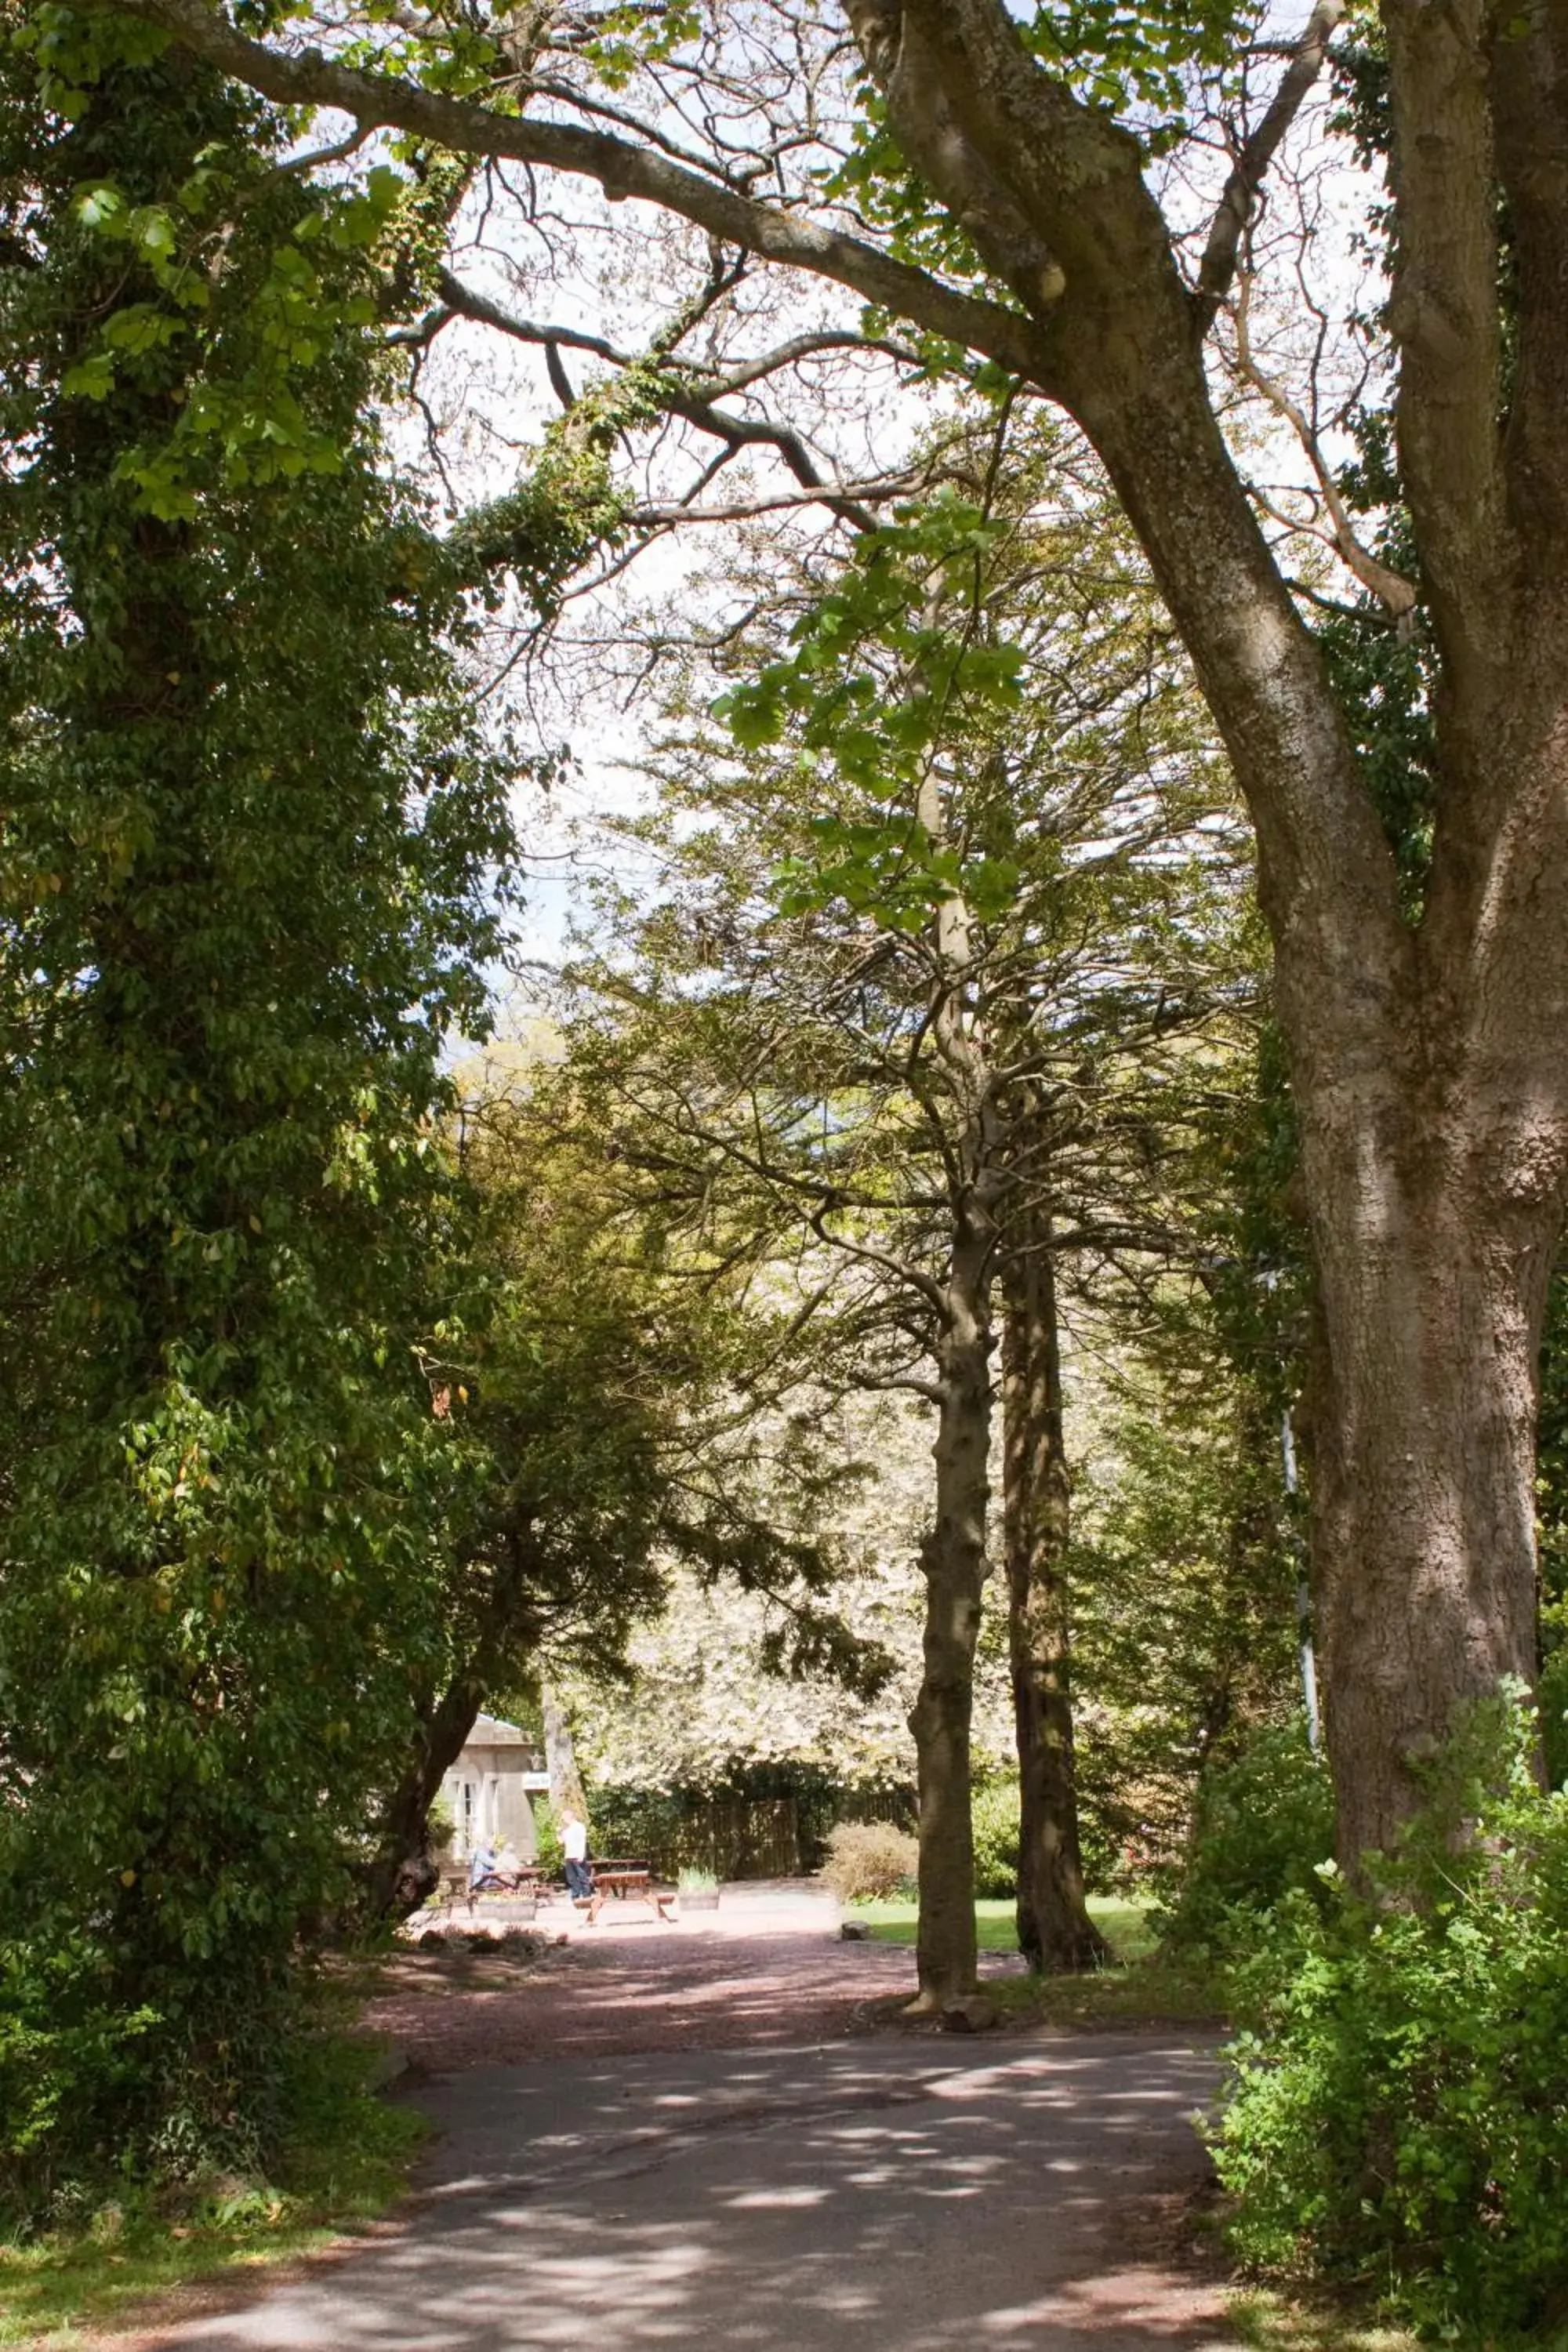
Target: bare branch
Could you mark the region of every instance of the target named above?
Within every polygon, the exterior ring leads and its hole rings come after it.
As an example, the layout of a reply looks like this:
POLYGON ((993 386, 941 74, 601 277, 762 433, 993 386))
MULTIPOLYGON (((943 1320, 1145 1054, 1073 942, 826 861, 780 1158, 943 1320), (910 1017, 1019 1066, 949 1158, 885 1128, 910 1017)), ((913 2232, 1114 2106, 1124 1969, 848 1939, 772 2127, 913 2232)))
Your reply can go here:
POLYGON ((863 502, 880 501, 908 496, 917 484, 914 476, 900 475, 845 486, 837 492, 826 484, 795 492, 782 491, 729 502, 721 507, 696 507, 680 503, 637 507, 627 509, 622 520, 634 528, 656 528, 677 523, 740 521, 763 514, 823 503, 842 509, 863 502))
POLYGON ((1285 388, 1261 367, 1253 352, 1247 322, 1248 288, 1246 282, 1233 311, 1237 335, 1237 362, 1239 373, 1292 427, 1316 477, 1331 525, 1332 543, 1344 563, 1371 593, 1378 597, 1396 621, 1404 620, 1414 609, 1417 595, 1411 583, 1373 556, 1361 542, 1308 416, 1285 388))
POLYGON ((1272 100, 1258 125, 1241 146, 1213 219, 1198 278, 1195 302, 1205 332, 1212 322, 1235 277, 1243 236, 1250 223, 1272 159, 1321 72, 1328 54, 1330 39, 1344 14, 1345 0, 1318 0, 1272 100))
MULTIPOLYGON (((673 366, 665 387, 667 411, 725 443, 731 454, 747 445, 773 447, 805 489, 862 531, 874 528, 874 518, 864 504, 826 479, 815 463, 801 436, 790 427, 767 419, 739 416, 715 407, 710 399, 686 392, 673 366)), ((518 318, 443 268, 437 281, 444 306, 440 324, 458 314, 489 325, 514 340, 543 348, 553 387, 563 406, 571 407, 574 396, 559 358, 560 346, 584 351, 623 368, 637 364, 637 359, 596 336, 518 318)), ((692 511, 684 500, 678 506, 641 510, 630 520, 647 524, 692 518, 692 511)), ((425 342, 432 331, 429 319, 388 339, 395 341, 425 342)), ((748 373, 748 381, 785 362, 773 353, 748 373)), ((799 501, 773 499, 764 506, 749 505, 740 511, 749 514, 799 501)), ((728 509, 696 519, 736 520, 737 512, 728 509)), ((802 345, 822 345, 826 338, 800 338, 802 345)), ((847 336, 834 341, 853 345, 857 339, 847 336)), ((908 487, 900 476, 897 490, 908 487)))

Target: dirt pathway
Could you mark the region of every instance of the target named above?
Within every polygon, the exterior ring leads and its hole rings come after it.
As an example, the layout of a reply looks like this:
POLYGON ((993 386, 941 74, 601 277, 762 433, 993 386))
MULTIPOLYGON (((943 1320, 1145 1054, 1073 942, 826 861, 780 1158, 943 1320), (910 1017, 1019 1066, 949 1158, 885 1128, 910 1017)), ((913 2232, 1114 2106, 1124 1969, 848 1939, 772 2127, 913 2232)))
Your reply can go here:
MULTIPOLYGON (((749 2048, 835 2040, 862 2025, 868 2002, 914 1989, 913 1954, 904 1947, 838 1940, 837 1906, 814 1892, 787 1887, 729 1890, 720 1910, 672 1927, 627 1906, 624 1919, 609 1910, 594 1927, 560 1916, 572 1940, 531 1967, 510 1962, 503 1947, 483 1956, 411 1953, 387 1971, 386 1988, 368 2007, 364 2021, 432 2074, 484 2063, 523 2063, 537 2058, 589 2057, 703 2048, 749 2048)), ((554 1932, 556 1911, 540 1914, 541 1929, 554 1932)))

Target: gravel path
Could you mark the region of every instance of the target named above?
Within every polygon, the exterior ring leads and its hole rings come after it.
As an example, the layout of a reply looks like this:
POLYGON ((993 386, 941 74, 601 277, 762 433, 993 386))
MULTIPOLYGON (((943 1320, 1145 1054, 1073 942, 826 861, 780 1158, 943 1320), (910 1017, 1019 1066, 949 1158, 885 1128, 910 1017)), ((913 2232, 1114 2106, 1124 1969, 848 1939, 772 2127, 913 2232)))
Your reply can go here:
MULTIPOLYGON (((607 1911, 595 1927, 560 1918, 571 1940, 530 1968, 510 1962, 502 1947, 482 1957, 410 1954, 389 1971, 387 1988, 367 2008, 364 2021, 432 2074, 487 2063, 522 2063, 540 2057, 592 2057, 702 2048, 750 2048, 833 2040, 858 2030, 868 2001, 914 1990, 913 1953, 896 1945, 840 1942, 832 1899, 786 1886, 728 1891, 720 1910, 671 1926, 628 1908, 625 1920, 607 1911)), ((537 1923, 546 1933, 556 1930, 555 1913, 547 1909, 537 1923)), ((994 1972, 1010 1971, 1017 1963, 996 1961, 994 1972)))

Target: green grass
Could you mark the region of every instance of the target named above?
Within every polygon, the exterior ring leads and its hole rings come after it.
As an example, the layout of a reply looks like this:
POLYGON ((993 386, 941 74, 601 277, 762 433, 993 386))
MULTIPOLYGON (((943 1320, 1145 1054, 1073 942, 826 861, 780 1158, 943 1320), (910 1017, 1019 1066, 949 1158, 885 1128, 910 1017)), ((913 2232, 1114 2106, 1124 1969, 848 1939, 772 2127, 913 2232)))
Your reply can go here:
POLYGON ((1379 2322, 1368 2310, 1368 2297, 1305 2294, 1300 2299, 1259 2288, 1250 2288, 1229 2298, 1228 2315, 1241 2344, 1253 2352, 1425 2352, 1436 2342, 1448 2347, 1448 2352, 1568 2352, 1568 2332, 1560 2328, 1522 2336, 1465 2332, 1452 2336, 1419 2336, 1397 2326, 1379 2322))
POLYGON ((1369 2325, 1363 2315, 1336 2310, 1328 2303, 1300 2304, 1258 2289, 1232 2296, 1227 2309, 1240 2341, 1253 2352, 1422 2352, 1418 2339, 1401 2329, 1369 2325))
MULTIPOLYGON (((987 1978, 984 1990, 1008 2022, 1109 2027, 1166 2023, 1213 2025, 1222 2022, 1212 1969, 1198 1969, 1161 1951, 1149 1918, 1152 1904, 1130 1898, 1089 1897, 1089 1911, 1111 1947, 1117 1966, 1076 1976, 987 1978)), ((915 1941, 918 1913, 910 1899, 855 1905, 853 1916, 867 1922, 875 1939, 908 1945, 915 1941)), ((976 1903, 977 1937, 981 1952, 1016 1952, 1015 1906, 1010 1898, 976 1903)))
MULTIPOLYGON (((1094 1922, 1110 1943, 1119 1962, 1131 1962, 1147 1958, 1155 1948, 1156 1939, 1148 1924, 1149 1905, 1135 1900, 1089 1897, 1088 1906, 1094 1922)), ((919 1915, 913 1898, 856 1904, 853 1916, 869 1925, 874 1939, 913 1945, 919 1915)), ((977 1937, 981 1951, 1016 1952, 1016 1903, 1010 1898, 977 1900, 975 1906, 977 1937)))
POLYGON ((57 2352, 82 2343, 81 2329, 135 2325, 140 2307, 192 2281, 296 2259, 376 2219, 403 2191, 426 2126, 412 2111, 376 2099, 367 2088, 378 2054, 363 2044, 339 2041, 320 2045, 297 2095, 295 2123, 277 2166, 277 2184, 223 2183, 179 2200, 129 2194, 105 2202, 79 2228, 0 2246, 0 2347, 46 2345, 57 2352))

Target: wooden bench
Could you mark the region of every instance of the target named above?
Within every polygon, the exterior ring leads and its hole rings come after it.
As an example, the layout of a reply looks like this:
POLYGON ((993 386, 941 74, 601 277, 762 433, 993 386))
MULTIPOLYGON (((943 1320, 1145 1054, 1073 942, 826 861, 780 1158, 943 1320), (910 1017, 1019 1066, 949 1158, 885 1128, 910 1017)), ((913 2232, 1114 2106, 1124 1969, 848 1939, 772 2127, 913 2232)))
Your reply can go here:
POLYGON ((515 1872, 500 1872, 479 1891, 470 1886, 467 1867, 454 1866, 441 1871, 437 1892, 437 1900, 447 1920, 457 1903, 465 1903, 471 1916, 479 1894, 532 1901, 536 1905, 549 1902, 556 1889, 548 1873, 539 1864, 523 1864, 515 1872))

